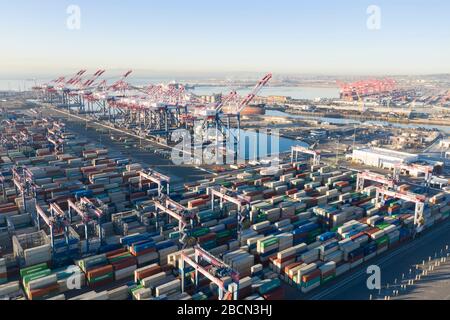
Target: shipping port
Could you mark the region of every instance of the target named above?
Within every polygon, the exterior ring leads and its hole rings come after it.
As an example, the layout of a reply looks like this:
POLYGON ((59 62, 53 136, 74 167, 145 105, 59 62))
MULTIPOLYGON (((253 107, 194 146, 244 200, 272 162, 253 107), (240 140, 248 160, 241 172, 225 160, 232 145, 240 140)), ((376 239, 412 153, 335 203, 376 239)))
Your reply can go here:
POLYGON ((80 0, 75 4, 43 0, 39 5, 25 1, 2 5, 2 57, 0 67, 0 300, 5 304, 56 301, 74 305, 79 301, 121 301, 135 306, 119 308, 129 316, 148 303, 152 313, 162 304, 165 316, 176 315, 181 319, 221 316, 267 316, 288 310, 288 317, 300 316, 307 310, 323 316, 325 311, 359 317, 352 304, 347 307, 342 301, 385 301, 450 300, 450 68, 448 57, 448 3, 437 0, 431 6, 422 0, 394 5, 390 1, 318 4, 314 2, 285 0, 248 3, 233 0, 212 2, 192 1, 108 3, 80 0), (332 307, 314 306, 316 300, 340 303, 332 307))
MULTIPOLYGON (((182 86, 150 86, 159 92, 151 95, 127 83, 131 70, 108 87, 99 79, 104 71, 100 70, 87 80, 82 81, 83 70, 68 80, 55 80, 56 85, 36 86, 32 92, 14 94, 2 103, 1 212, 1 276, 0 297, 15 300, 266 300, 349 299, 381 299, 385 289, 375 294, 360 286, 367 280, 360 274, 369 265, 407 255, 419 261, 429 245, 441 252, 443 260, 448 254, 448 232, 434 242, 424 240, 448 230, 450 209, 449 178, 445 160, 427 153, 437 145, 446 146, 445 132, 435 131, 325 124, 303 120, 302 132, 281 130, 281 134, 293 143, 288 152, 280 153, 275 166, 261 159, 223 166, 191 163, 181 166, 171 164, 170 153, 177 148, 171 141, 171 133, 178 128, 197 130, 191 123, 200 121, 202 131, 212 126, 233 137, 232 149, 239 150, 240 139, 234 130, 249 129, 260 113, 240 115, 273 76, 266 75, 248 96, 241 98, 234 92, 208 107, 198 96, 186 94, 182 86), (413 248, 423 248, 412 253, 413 248)), ((395 269, 408 268, 398 260, 395 269)))

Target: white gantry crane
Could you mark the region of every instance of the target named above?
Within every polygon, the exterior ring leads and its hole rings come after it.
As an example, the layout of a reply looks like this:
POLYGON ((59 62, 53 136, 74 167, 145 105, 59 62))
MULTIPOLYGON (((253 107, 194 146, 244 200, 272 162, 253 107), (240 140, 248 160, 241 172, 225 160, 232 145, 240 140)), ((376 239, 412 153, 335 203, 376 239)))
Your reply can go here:
POLYGON ((376 202, 379 206, 379 204, 384 205, 386 197, 389 197, 399 199, 406 201, 415 203, 414 223, 416 227, 416 232, 419 233, 423 230, 425 223, 425 218, 424 214, 425 204, 427 199, 425 195, 420 195, 408 192, 404 193, 394 190, 390 190, 385 187, 378 187, 376 195, 376 202))
POLYGON ((321 154, 320 151, 318 151, 312 150, 302 146, 295 146, 291 148, 291 163, 297 162, 299 157, 299 154, 306 154, 314 156, 312 162, 314 166, 316 166, 320 165, 321 158, 321 154))
POLYGON ((91 200, 85 197, 81 197, 79 202, 75 203, 70 200, 71 199, 67 200, 68 208, 69 221, 72 222, 72 217, 74 213, 78 214, 82 218, 82 222, 85 228, 86 251, 89 252, 89 233, 88 226, 92 223, 99 226, 99 239, 101 244, 103 241, 103 236, 102 219, 106 216, 108 209, 106 205, 102 203, 99 199, 95 199, 91 200))
POLYGON ((239 242, 244 227, 243 223, 249 218, 248 215, 249 214, 248 201, 241 195, 237 192, 228 189, 224 187, 210 187, 207 189, 207 193, 211 198, 211 209, 215 211, 215 200, 217 197, 220 201, 219 205, 221 210, 223 210, 223 202, 229 202, 234 204, 237 206, 238 238, 239 242))
POLYGON ((192 211, 185 207, 172 200, 168 196, 163 196, 161 199, 154 202, 156 219, 157 223, 156 227, 159 228, 159 222, 158 215, 162 214, 166 214, 168 218, 177 220, 179 225, 178 227, 180 235, 179 239, 184 249, 185 248, 195 243, 195 239, 191 238, 188 233, 190 229, 194 226, 196 217, 196 212, 192 211))
POLYGON ((425 174, 424 175, 425 185, 426 187, 430 187, 433 176, 434 167, 430 165, 410 164, 404 164, 400 163, 395 165, 394 170, 394 179, 399 182, 402 171, 421 173, 425 174))
POLYGON ((169 196, 170 194, 170 184, 171 178, 158 172, 154 170, 149 169, 147 170, 143 170, 139 172, 139 179, 140 189, 144 188, 143 187, 143 181, 145 180, 150 181, 153 183, 157 184, 158 188, 158 196, 161 197, 164 193, 169 196))

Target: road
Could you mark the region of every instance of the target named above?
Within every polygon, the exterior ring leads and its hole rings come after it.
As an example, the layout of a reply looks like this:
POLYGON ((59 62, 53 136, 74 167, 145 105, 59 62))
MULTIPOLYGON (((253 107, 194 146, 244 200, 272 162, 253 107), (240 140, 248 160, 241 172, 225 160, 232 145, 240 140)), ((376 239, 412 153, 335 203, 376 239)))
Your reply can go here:
MULTIPOLYGON (((78 116, 72 114, 68 116, 67 112, 55 109, 43 108, 43 114, 56 118, 61 118, 64 122, 68 130, 73 132, 80 137, 101 145, 112 151, 117 151, 132 159, 134 162, 142 164, 145 167, 150 167, 158 171, 171 177, 174 184, 181 183, 190 182, 203 179, 213 173, 198 167, 186 165, 184 166, 176 165, 170 160, 154 153, 137 148, 126 149, 123 142, 112 141, 108 135, 102 135, 95 130, 92 126, 93 122, 89 122, 90 126, 86 128, 86 120, 78 116)), ((96 127, 100 127, 107 128, 113 131, 115 130, 122 135, 128 135, 134 138, 140 138, 136 136, 117 129, 100 124, 95 123, 96 127)), ((156 148, 162 148, 154 142, 148 139, 142 139, 145 144, 150 145, 156 148)))
MULTIPOLYGON (((325 286, 309 294, 305 295, 296 289, 286 285, 286 298, 291 299, 302 300, 306 299, 313 300, 369 300, 371 295, 375 298, 379 296, 379 290, 372 291, 367 288, 367 280, 369 276, 366 272, 368 266, 372 265, 376 265, 380 267, 381 271, 382 284, 393 284, 396 279, 401 279, 403 274, 408 275, 410 269, 414 268, 416 264, 421 263, 436 252, 450 245, 450 222, 448 219, 445 223, 430 230, 415 240, 402 245, 396 249, 388 251, 382 255, 339 277, 325 286)), ((422 298, 427 300, 427 292, 422 292, 422 298)))
MULTIPOLYGON (((450 261, 448 256, 443 262, 442 257, 449 253, 444 252, 444 254, 438 252, 439 258, 434 260, 434 258, 429 264, 427 260, 424 265, 419 265, 419 269, 418 274, 423 274, 415 280, 413 284, 403 288, 399 285, 393 286, 391 291, 396 290, 399 294, 391 294, 391 300, 421 300, 425 293, 427 299, 436 300, 450 300, 450 261)), ((406 284, 406 280, 402 282, 406 284)))

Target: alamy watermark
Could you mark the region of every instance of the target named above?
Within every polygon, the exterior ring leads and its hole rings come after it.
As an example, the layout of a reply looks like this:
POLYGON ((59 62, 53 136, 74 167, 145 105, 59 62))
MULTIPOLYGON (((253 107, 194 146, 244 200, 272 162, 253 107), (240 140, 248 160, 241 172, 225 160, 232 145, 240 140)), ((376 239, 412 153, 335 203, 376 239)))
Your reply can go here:
POLYGON ((69 30, 80 30, 81 28, 81 8, 77 5, 71 5, 67 7, 66 12, 68 16, 66 20, 66 25, 69 30))
POLYGON ((367 8, 366 12, 369 16, 366 23, 368 29, 371 30, 380 30, 381 28, 381 9, 379 6, 375 5, 371 5, 367 8))
POLYGON ((369 276, 366 283, 368 289, 371 290, 380 290, 381 288, 381 268, 376 265, 372 265, 368 267, 366 273, 371 276, 369 276))
POLYGON ((177 130, 172 133, 172 142, 176 143, 172 150, 171 156, 172 162, 176 165, 220 165, 245 164, 250 161, 256 161, 263 160, 270 163, 274 166, 279 164, 280 146, 280 142, 279 131, 275 129, 271 130, 266 129, 238 131, 236 130, 226 130, 225 132, 216 128, 210 128, 206 129, 201 124, 194 126, 195 127, 193 136, 189 130, 181 129, 177 130))

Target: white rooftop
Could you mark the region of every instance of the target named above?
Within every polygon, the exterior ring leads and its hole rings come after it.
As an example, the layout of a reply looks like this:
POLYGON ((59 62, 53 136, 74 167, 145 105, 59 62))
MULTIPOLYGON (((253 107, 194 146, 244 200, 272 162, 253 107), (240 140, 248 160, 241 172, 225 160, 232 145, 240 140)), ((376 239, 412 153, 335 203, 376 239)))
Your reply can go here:
POLYGON ((418 156, 417 154, 413 154, 404 152, 387 149, 381 148, 368 148, 357 149, 360 151, 373 153, 384 156, 392 157, 396 157, 400 158, 405 159, 413 158, 418 156))

